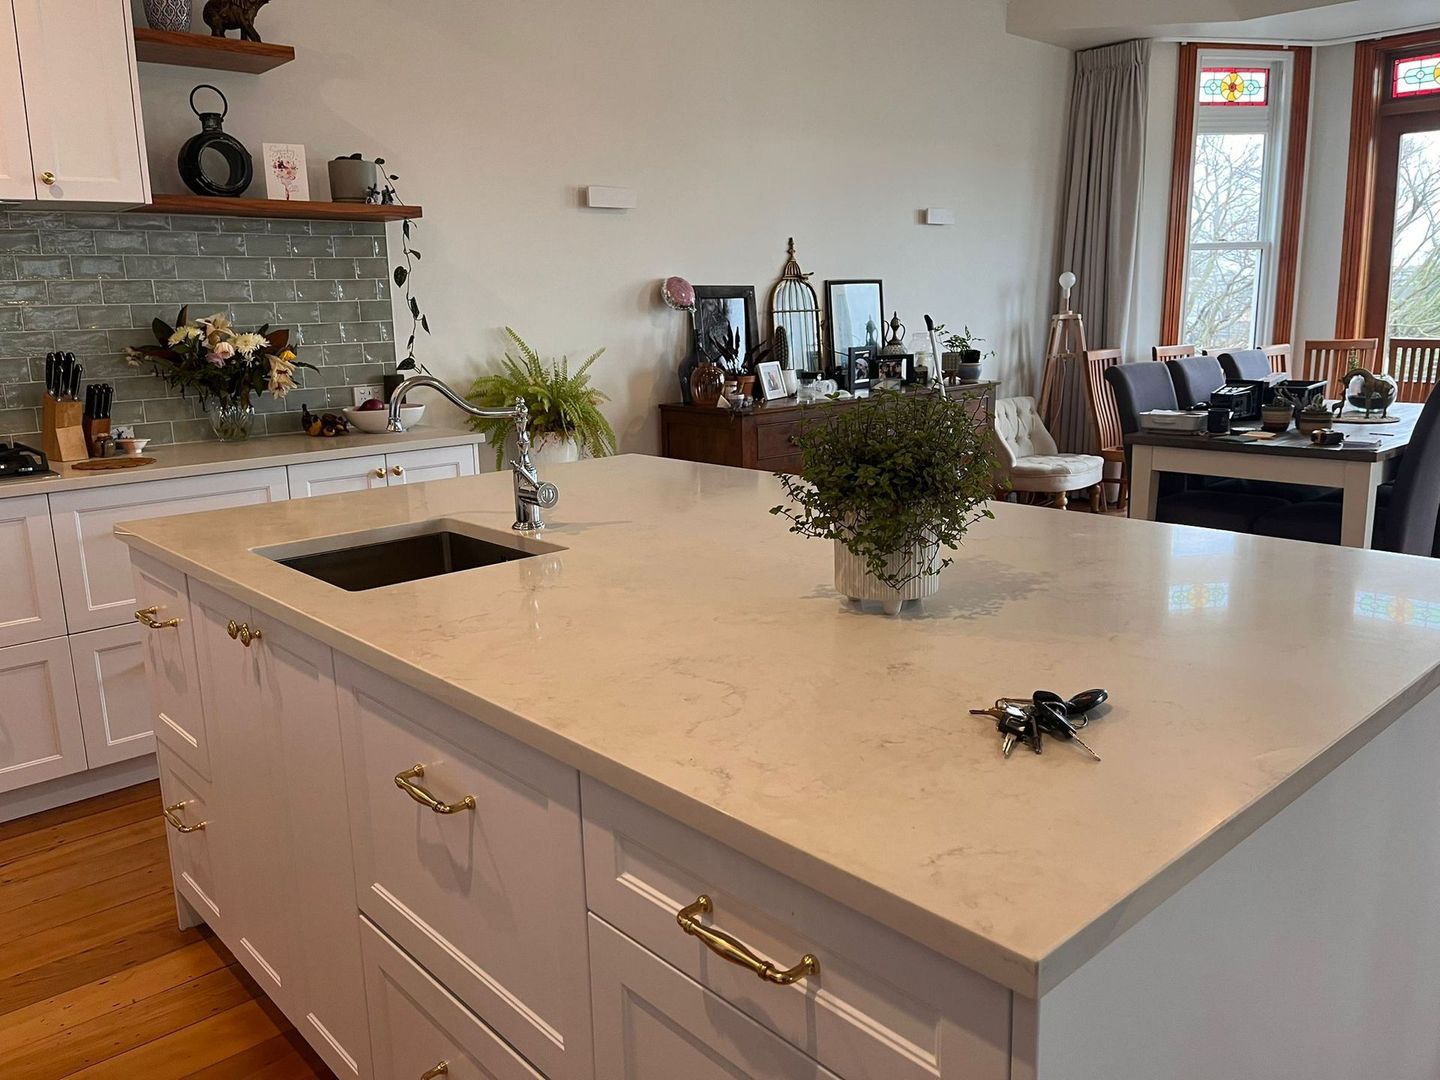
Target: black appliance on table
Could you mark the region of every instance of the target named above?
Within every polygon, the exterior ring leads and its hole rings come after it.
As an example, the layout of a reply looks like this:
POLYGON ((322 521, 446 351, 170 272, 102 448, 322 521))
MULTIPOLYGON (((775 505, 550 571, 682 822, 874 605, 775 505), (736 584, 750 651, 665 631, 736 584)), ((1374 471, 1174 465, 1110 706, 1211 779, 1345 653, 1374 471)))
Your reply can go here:
POLYGON ((41 451, 19 443, 5 445, 0 443, 0 480, 49 476, 57 475, 50 467, 46 455, 41 451))

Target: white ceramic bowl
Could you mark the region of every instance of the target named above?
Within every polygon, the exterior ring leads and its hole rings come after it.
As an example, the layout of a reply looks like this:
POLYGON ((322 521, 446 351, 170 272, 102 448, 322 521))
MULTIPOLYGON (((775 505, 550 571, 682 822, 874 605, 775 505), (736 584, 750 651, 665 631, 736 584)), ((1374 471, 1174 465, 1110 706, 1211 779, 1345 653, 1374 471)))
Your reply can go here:
POLYGON ((122 438, 115 441, 123 454, 129 456, 140 456, 150 440, 149 438, 122 438))
MULTIPOLYGON (((389 418, 389 409, 363 411, 352 407, 348 407, 343 410, 344 414, 354 428, 364 433, 379 434, 386 432, 389 418)), ((421 423, 426 408, 425 404, 413 404, 407 403, 401 406, 401 420, 407 431, 421 423)))

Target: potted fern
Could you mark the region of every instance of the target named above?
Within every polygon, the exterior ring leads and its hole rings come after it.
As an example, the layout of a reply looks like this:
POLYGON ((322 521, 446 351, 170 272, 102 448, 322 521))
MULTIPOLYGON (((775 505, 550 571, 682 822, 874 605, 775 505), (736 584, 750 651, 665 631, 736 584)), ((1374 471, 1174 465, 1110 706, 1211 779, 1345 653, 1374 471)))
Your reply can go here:
MULTIPOLYGON (((542 466, 578 460, 582 453, 593 458, 617 453, 616 435, 598 407, 610 399, 590 384, 589 369, 605 351, 604 347, 591 354, 573 374, 568 369, 568 357, 546 363, 510 326, 504 329, 519 354, 519 359, 506 352, 499 371, 477 378, 466 397, 478 407, 495 408, 512 405, 517 397, 524 397, 530 411, 531 457, 542 466)), ((502 467, 507 446, 514 433, 513 420, 473 418, 470 423, 474 430, 485 433, 495 446, 497 469, 502 467)))

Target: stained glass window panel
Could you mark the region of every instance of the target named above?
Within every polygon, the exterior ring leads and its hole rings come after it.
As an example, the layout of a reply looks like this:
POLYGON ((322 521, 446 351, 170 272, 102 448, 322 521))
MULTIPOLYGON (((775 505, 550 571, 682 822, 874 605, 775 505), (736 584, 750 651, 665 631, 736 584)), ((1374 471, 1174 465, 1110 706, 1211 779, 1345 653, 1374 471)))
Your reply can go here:
POLYGON ((1393 69, 1392 94, 1394 98, 1402 98, 1433 94, 1440 94, 1440 52, 1423 56, 1408 58, 1395 62, 1393 69))
POLYGON ((1248 69, 1244 68, 1223 67, 1202 69, 1200 77, 1199 104, 1210 106, 1264 106, 1268 104, 1270 73, 1266 68, 1248 69))

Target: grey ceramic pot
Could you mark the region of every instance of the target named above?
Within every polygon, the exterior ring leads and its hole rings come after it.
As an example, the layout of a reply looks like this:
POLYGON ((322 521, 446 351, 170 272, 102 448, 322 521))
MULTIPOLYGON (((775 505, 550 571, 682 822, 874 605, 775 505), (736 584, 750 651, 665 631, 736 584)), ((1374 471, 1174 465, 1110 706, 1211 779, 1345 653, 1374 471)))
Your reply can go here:
POLYGON ((350 158, 339 158, 329 161, 328 166, 332 200, 339 202, 365 202, 370 191, 378 186, 378 166, 372 161, 350 158))
POLYGON ((144 0, 144 7, 147 24, 153 29, 165 31, 187 32, 191 30, 192 19, 191 0, 144 0))

